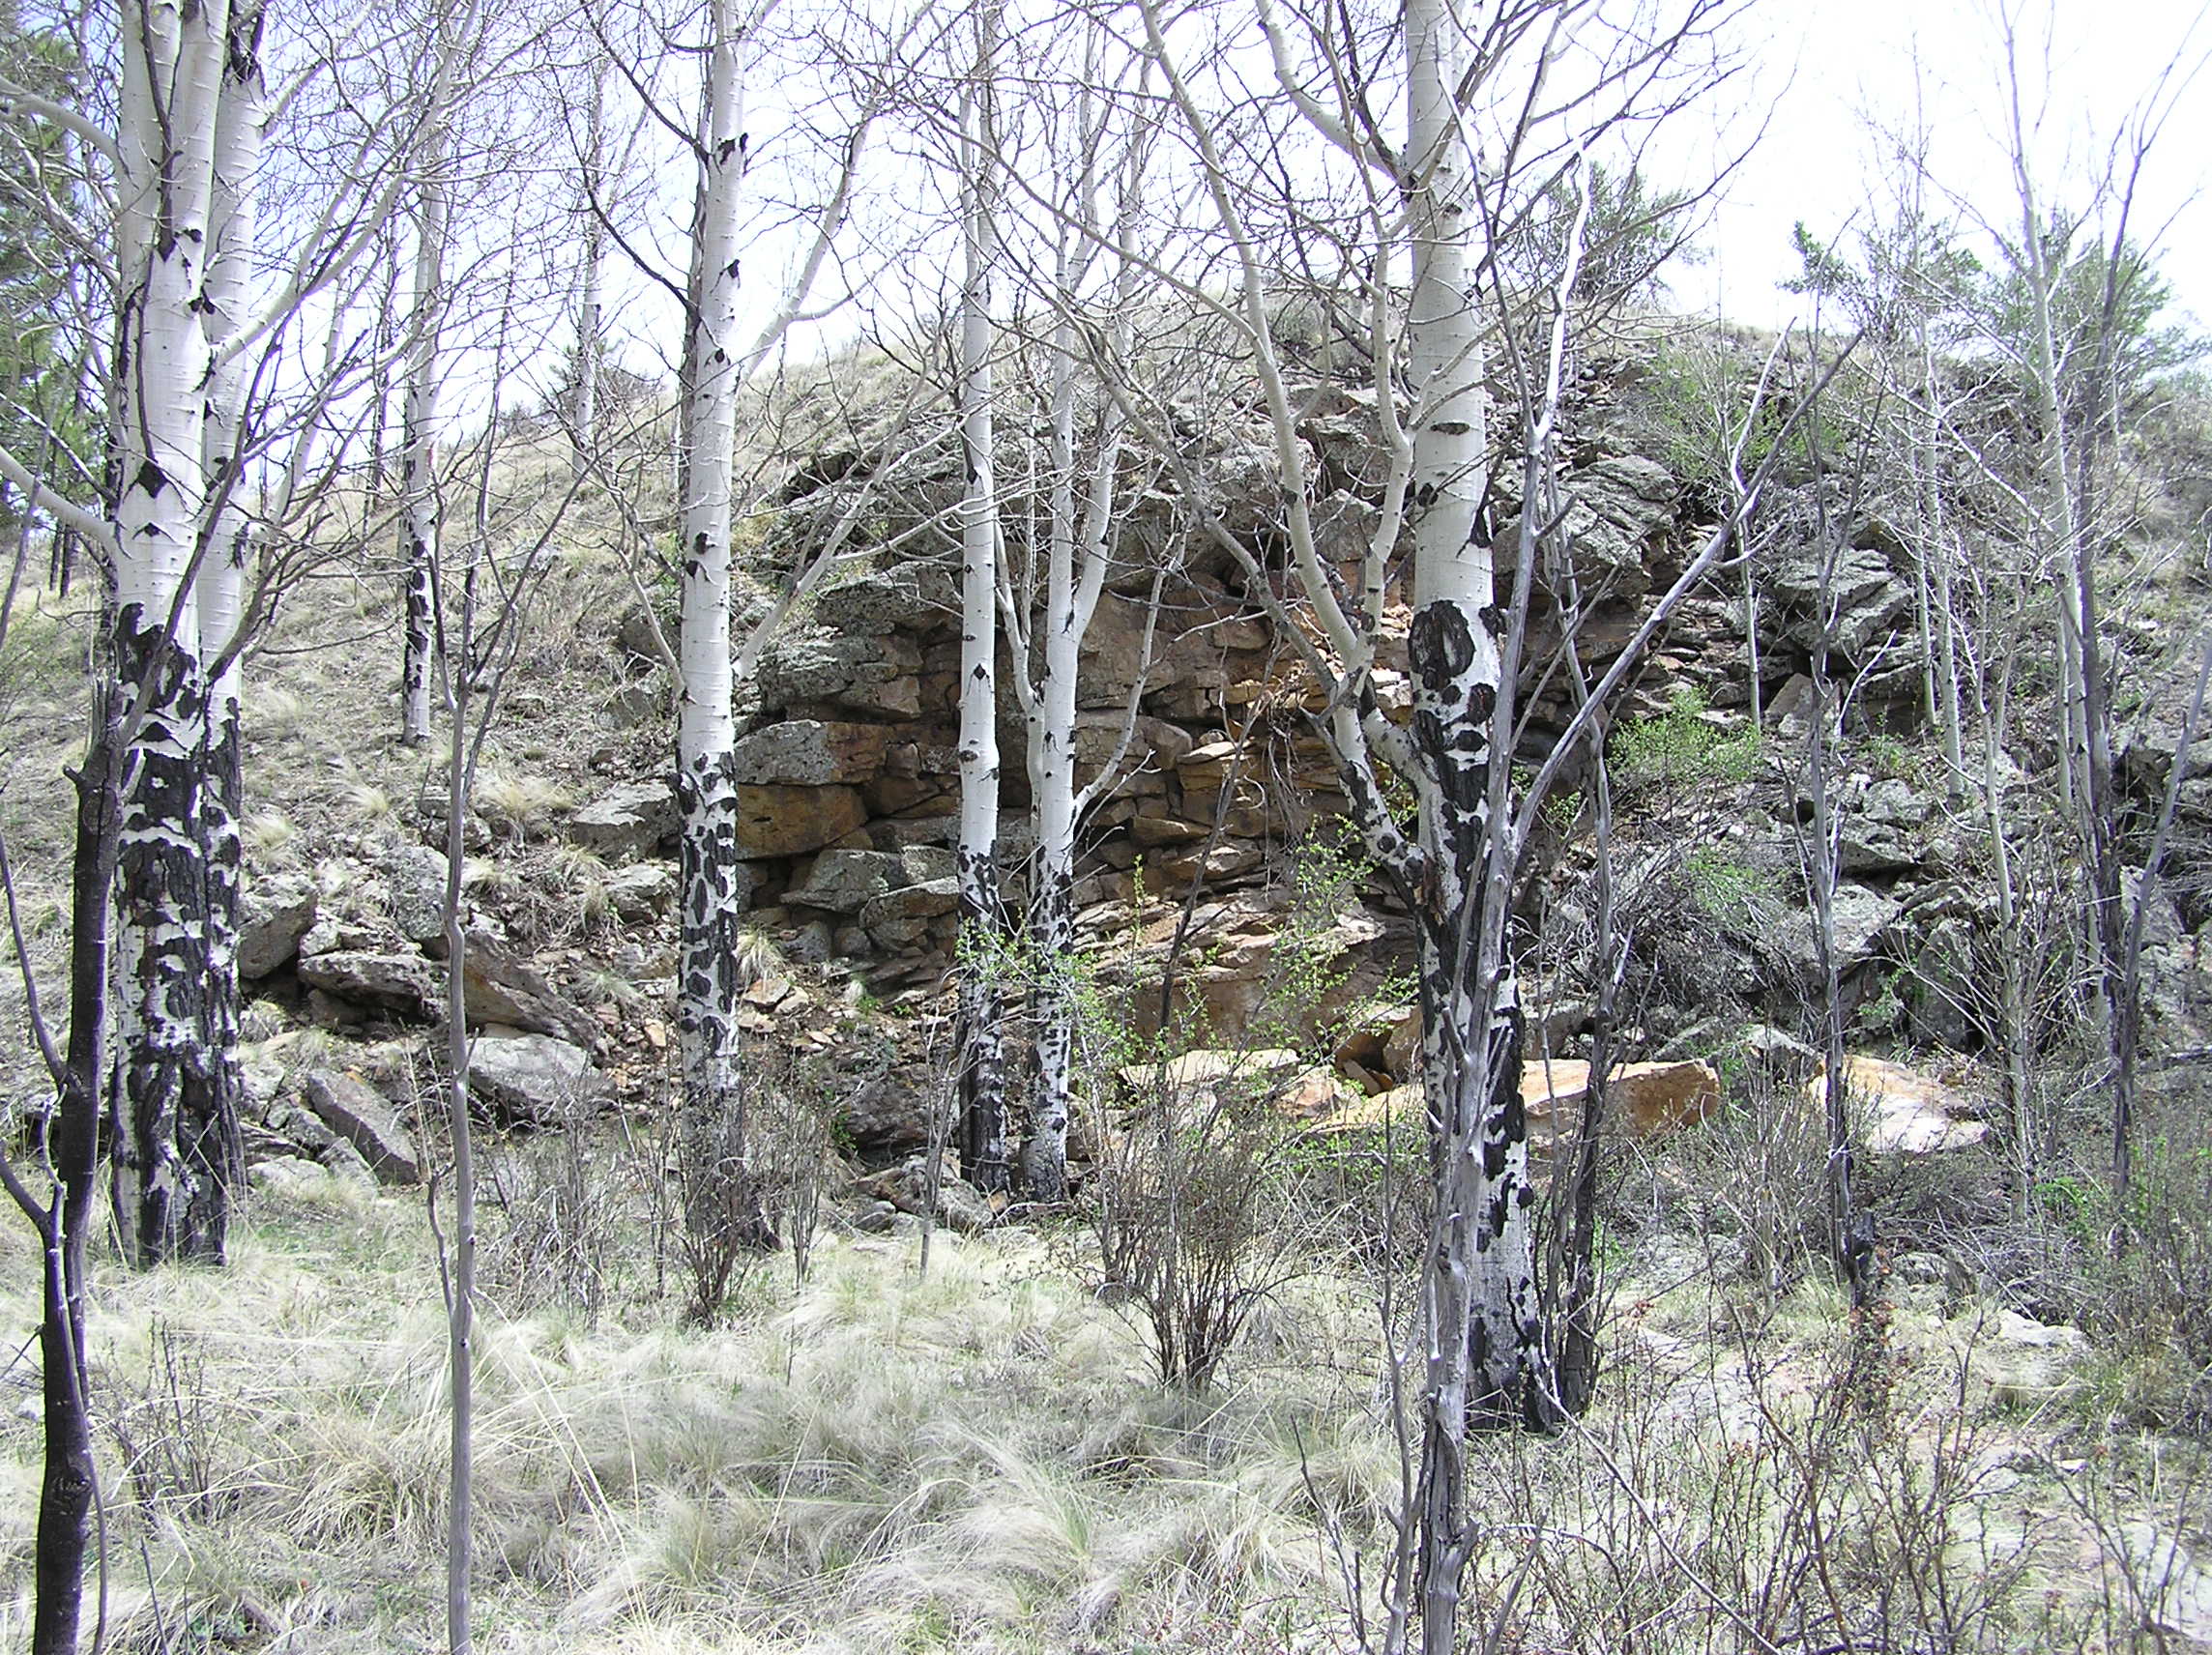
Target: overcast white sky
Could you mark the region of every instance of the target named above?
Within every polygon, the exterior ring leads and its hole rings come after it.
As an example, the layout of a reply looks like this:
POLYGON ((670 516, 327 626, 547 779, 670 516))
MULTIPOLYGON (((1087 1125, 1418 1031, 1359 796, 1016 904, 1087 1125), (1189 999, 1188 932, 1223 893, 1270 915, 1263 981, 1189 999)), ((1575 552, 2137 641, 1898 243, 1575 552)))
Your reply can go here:
MULTIPOLYGON (((1868 113, 1894 126, 1911 121, 1917 55, 1935 173, 1950 189, 1993 212, 2014 199, 2005 157, 2000 37, 1993 0, 1769 0, 1750 14, 1747 44, 1755 63, 1752 105, 1772 111, 1765 137, 1733 181, 1704 241, 1708 262, 1674 273, 1670 282, 1678 305, 1771 326, 1789 316, 1798 302, 1776 286, 1796 269, 1789 233, 1798 218, 1824 239, 1867 213, 1868 190, 1880 188, 1884 169, 1868 113)), ((2197 321, 2212 326, 2212 201, 2203 197, 2212 155, 2212 70, 2201 70, 2184 90, 2177 82, 2212 46, 2212 23, 2198 0, 2029 0, 2021 22, 2027 123, 2042 127, 2035 146, 2040 188, 2048 201, 2081 210, 2110 141, 2170 63, 2181 63, 2166 98, 2172 108, 2145 168, 2132 223, 2140 241, 2158 235, 2159 268, 2197 321), (2045 36, 2052 44, 2048 75, 2043 67, 2045 36)))

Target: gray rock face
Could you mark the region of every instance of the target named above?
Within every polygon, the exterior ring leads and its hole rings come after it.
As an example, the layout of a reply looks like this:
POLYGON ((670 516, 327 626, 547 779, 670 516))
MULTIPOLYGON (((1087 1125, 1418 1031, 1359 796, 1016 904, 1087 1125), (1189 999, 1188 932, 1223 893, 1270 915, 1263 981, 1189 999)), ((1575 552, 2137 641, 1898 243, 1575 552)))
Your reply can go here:
POLYGON ((1785 561, 1769 577, 1768 596, 1791 613, 1786 633, 1804 648, 1818 648, 1825 631, 1828 647, 1855 661, 1864 659, 1872 647, 1884 641, 1912 605, 1912 592, 1894 572, 1879 550, 1856 546, 1839 554, 1827 573, 1823 604, 1823 560, 1808 553, 1785 561), (1834 610, 1834 624, 1824 627, 1821 619, 1826 608, 1834 610))
POLYGON ((1989 998, 1988 985, 1976 982, 1973 924, 1963 915, 1943 916, 1924 932, 1914 955, 1906 998, 1910 1031, 1916 1040, 1962 1050, 1969 1049, 1978 1042, 1980 1031, 1972 1012, 1989 998))
POLYGON ((834 784, 856 785, 873 778, 883 768, 892 733, 887 726, 806 719, 788 719, 744 737, 733 751, 734 777, 741 784, 817 787, 834 784))
POLYGON ((900 630, 922 630, 945 619, 945 609, 924 590, 920 572, 908 568, 831 588, 820 595, 820 607, 843 633, 878 636, 900 630))
POLYGON ((409 1186, 422 1181, 422 1172, 415 1145, 386 1097, 364 1082, 341 1071, 319 1069, 306 1075, 302 1092, 306 1105, 323 1123, 354 1147, 381 1181, 409 1186))
POLYGON ((247 880, 242 892, 237 963, 240 976, 258 979, 279 969, 296 955, 302 939, 315 922, 319 895, 314 882, 300 874, 276 874, 247 880))
POLYGON ((842 914, 857 914, 870 901, 906 883, 905 865, 900 856, 882 852, 830 850, 820 854, 806 879, 784 895, 787 903, 842 914))
MULTIPOLYGON (((1903 912, 1903 903, 1863 886, 1844 882, 1838 886, 1834 900, 1835 962, 1839 973, 1847 973, 1874 958, 1877 944, 1903 912)), ((1754 941, 1758 952, 1768 963, 1767 981, 1774 986, 1816 983, 1821 974, 1815 915, 1808 911, 1790 913, 1754 941)))
POLYGON ((650 856, 675 839, 682 822, 673 788, 663 780, 622 785, 570 815, 564 830, 568 839, 612 862, 650 856))
POLYGON ((515 1123, 553 1124, 597 1106, 601 1094, 601 1081, 585 1050, 568 1042, 540 1033, 508 1036, 483 1035, 471 1042, 468 1081, 469 1090, 498 1118, 515 1123))
POLYGON ((442 937, 448 867, 444 853, 422 845, 401 845, 389 854, 385 871, 390 890, 392 917, 400 934, 418 944, 430 943, 442 937))
POLYGON ((903 638, 836 633, 818 629, 790 631, 764 653, 756 680, 762 705, 772 707, 821 706, 871 717, 905 721, 920 716, 919 650, 903 638))
POLYGON ((439 970, 432 962, 416 954, 386 954, 337 949, 302 958, 298 971, 303 983, 337 1001, 415 1017, 433 1016, 443 992, 439 970))
POLYGON ((1874 782, 1855 798, 1848 797, 1841 803, 1839 843, 1840 868, 1846 874, 1899 872, 1920 866, 1931 855, 1932 819, 1936 814, 1936 800, 1901 780, 1891 778, 1874 782))

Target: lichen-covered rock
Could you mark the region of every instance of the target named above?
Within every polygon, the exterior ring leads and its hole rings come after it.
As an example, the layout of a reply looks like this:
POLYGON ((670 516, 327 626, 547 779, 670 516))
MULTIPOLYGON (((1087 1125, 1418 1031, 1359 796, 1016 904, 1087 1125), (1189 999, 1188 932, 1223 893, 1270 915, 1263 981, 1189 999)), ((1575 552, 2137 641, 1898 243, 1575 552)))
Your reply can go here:
POLYGON ((1783 611, 1785 635, 1802 648, 1813 649, 1823 643, 1852 661, 1863 661, 1899 627, 1912 605, 1912 590, 1896 574, 1881 552, 1870 547, 1850 547, 1839 553, 1828 563, 1811 549, 1784 561, 1768 575, 1767 595, 1783 611))
POLYGON ((389 891, 391 915, 395 928, 409 941, 421 944, 438 940, 443 933, 449 864, 444 854, 427 846, 403 844, 393 847, 385 858, 384 871, 389 891))
POLYGON ((404 1185, 420 1183, 422 1172, 414 1143, 387 1098, 360 1078, 333 1069, 310 1070, 304 1079, 302 1093, 306 1104, 323 1124, 351 1144, 381 1181, 404 1185))
POLYGON ((585 1049, 543 1033, 501 1036, 482 1035, 470 1042, 468 1084, 470 1091, 501 1119, 511 1123, 555 1124, 569 1120, 579 1112, 596 1109, 604 1097, 604 1084, 585 1049))
POLYGON ((829 850, 818 856, 804 880, 785 892, 785 903, 842 914, 857 914, 871 900, 907 882, 904 862, 898 855, 875 851, 829 850))
POLYGON ((673 907, 676 891, 675 874, 666 864, 642 860, 610 873, 602 884, 606 899, 618 917, 634 924, 665 914, 673 907))
POLYGON ((808 719, 786 719, 750 734, 736 743, 733 753, 733 775, 740 784, 816 788, 833 784, 856 786, 872 779, 883 769, 893 733, 889 726, 808 719))
POLYGON ((589 1050, 597 1046, 601 1032, 593 1019, 555 990, 541 972, 492 937, 480 931, 469 934, 463 957, 464 1013, 471 1026, 507 1025, 537 1033, 554 1035, 589 1050))
POLYGON ((438 966, 418 954, 398 954, 350 950, 335 950, 303 957, 298 968, 302 982, 338 1002, 417 1018, 433 1016, 442 1000, 442 983, 438 966))
POLYGON ((894 721, 910 720, 921 715, 920 648, 900 637, 830 631, 819 628, 790 630, 764 653, 754 683, 759 704, 767 708, 820 708, 894 721))
POLYGON ((236 968, 243 978, 259 978, 276 972, 294 958, 302 939, 315 923, 319 894, 314 882, 300 874, 274 874, 247 879, 242 891, 236 968))
POLYGON ((572 842, 612 862, 652 856, 664 846, 673 846, 682 822, 672 785, 658 780, 625 784, 570 814, 563 832, 572 842))

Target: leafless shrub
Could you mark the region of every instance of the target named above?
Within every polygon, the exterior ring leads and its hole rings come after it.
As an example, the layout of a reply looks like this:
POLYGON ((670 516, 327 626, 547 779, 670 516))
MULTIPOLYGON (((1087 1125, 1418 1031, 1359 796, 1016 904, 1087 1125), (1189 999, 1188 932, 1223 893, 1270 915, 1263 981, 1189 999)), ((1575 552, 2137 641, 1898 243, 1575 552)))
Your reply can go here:
POLYGON ((165 1512, 206 1521, 218 1515, 222 1486, 217 1469, 218 1419, 207 1378, 205 1354, 197 1341, 157 1319, 151 1326, 146 1375, 134 1388, 119 1385, 108 1415, 128 1486, 137 1506, 149 1519, 165 1512))
POLYGON ((1264 1076, 1249 1065, 1237 1065, 1202 1085, 1178 1085, 1170 1065, 1150 1065, 1151 1078, 1128 1113, 1127 1123, 1106 1144, 1093 1174, 1089 1207, 1098 1245, 1103 1291, 1136 1307, 1150 1327, 1155 1364, 1163 1382, 1203 1393, 1253 1311, 1268 1294, 1308 1266, 1303 1236, 1282 1220, 1281 1152, 1287 1128, 1267 1108, 1264 1076))
POLYGON ((592 1146, 590 1124, 597 1104, 571 1103, 552 1129, 487 1150, 485 1157, 492 1204, 505 1222, 482 1248, 482 1275, 493 1295, 514 1312, 553 1305, 569 1306, 595 1326, 605 1307, 618 1258, 626 1205, 621 1181, 592 1146))

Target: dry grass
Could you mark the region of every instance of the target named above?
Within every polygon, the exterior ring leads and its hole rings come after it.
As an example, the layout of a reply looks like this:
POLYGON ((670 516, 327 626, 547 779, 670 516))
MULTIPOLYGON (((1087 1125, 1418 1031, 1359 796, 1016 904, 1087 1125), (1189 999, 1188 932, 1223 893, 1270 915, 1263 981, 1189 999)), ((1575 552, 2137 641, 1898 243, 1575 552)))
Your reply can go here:
MULTIPOLYGON (((616 1300, 596 1331, 562 1310, 487 1322, 480 1352, 480 1612, 488 1647, 516 1650, 858 1647, 1060 1648, 1113 1627, 1204 1623, 1230 1637, 1249 1605, 1287 1604, 1317 1625, 1333 1617, 1293 1442, 1325 1436, 1324 1385, 1256 1387, 1198 1409, 1150 1386, 1147 1354, 1127 1327, 1048 1268, 1038 1243, 1019 1235, 974 1242, 939 1235, 928 1276, 916 1274, 911 1242, 824 1241, 805 1290, 756 1276, 738 1324, 714 1335, 679 1331, 666 1305, 616 1300)), ((193 1475, 128 1474, 113 1434, 103 1439, 122 1647, 146 1647, 155 1621, 252 1628, 255 1646, 342 1652, 427 1647, 436 1641, 446 1440, 441 1307, 419 1206, 332 1181, 258 1215, 227 1274, 102 1272, 93 1332, 102 1393, 142 1444, 164 1418, 191 1437, 193 1475)), ((9 1560, 0 1639, 20 1633, 32 1499, 11 1501, 0 1537, 9 1560)), ((0 1427, 0 1476, 27 1494, 36 1476, 37 1427, 19 1416, 0 1427)), ((8 1302, 27 1316, 34 1287, 19 1250, 6 1264, 8 1302)))
MULTIPOLYGON (((1159 1387, 1139 1328, 1076 1290, 1043 1239, 1020 1232, 936 1239, 925 1276, 911 1239, 824 1237, 803 1289, 775 1269, 746 1278, 731 1326, 685 1330, 634 1248, 615 1262, 597 1321, 559 1306, 486 1320, 479 1351, 479 1628, 486 1650, 548 1651, 1345 1649, 1351 1643, 1336 1546, 1377 1581, 1399 1467, 1378 1403, 1372 1315, 1352 1284, 1324 1277, 1272 1302, 1205 1399, 1159 1387)), ((1613 1330, 1616 1364, 1591 1420, 1560 1439, 1480 1442, 1472 1470, 1483 1530, 1471 1585, 1487 1616, 1511 1600, 1509 1648, 1703 1652, 1792 1646, 1817 1633, 1864 1631, 1871 1648, 2047 1649, 2147 1648, 2129 1547, 2212 1517, 2201 1465, 2177 1448, 2085 1435, 2062 1403, 2023 1407, 1975 1367, 1976 1316, 1905 1311, 1870 1366, 1822 1287, 1808 1281, 1748 1335, 1709 1279, 1648 1283, 1613 1330)), ((421 1205, 330 1178, 261 1203, 228 1273, 100 1271, 92 1328, 103 1429, 118 1648, 360 1651, 437 1648, 447 1435, 442 1312, 421 1205)), ((1 1640, 22 1635, 39 1431, 20 1409, 0 1422, 1 1640)), ((21 1247, 0 1264, 0 1285, 24 1338, 34 1284, 21 1247)))

